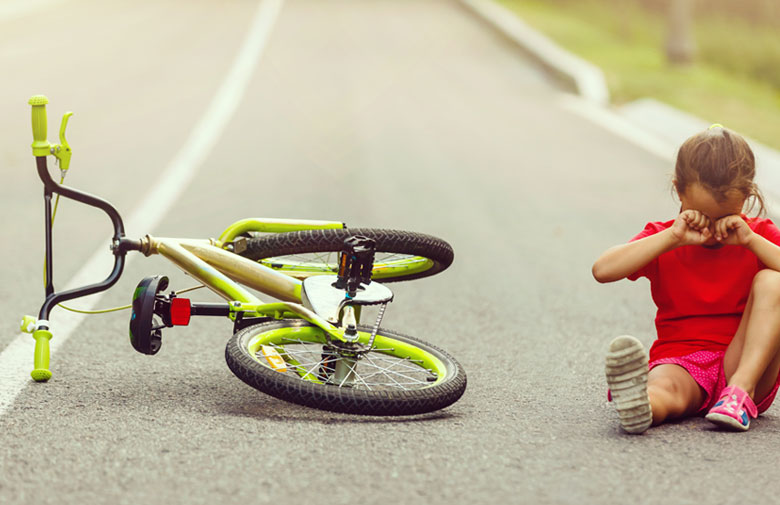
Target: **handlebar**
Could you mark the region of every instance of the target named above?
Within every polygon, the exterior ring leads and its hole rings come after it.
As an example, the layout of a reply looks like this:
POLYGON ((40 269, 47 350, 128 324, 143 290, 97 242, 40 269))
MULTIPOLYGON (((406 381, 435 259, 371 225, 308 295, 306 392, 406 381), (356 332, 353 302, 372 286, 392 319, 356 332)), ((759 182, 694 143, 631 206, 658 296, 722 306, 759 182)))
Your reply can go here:
MULTIPOLYGON (((39 322, 48 320, 49 312, 58 303, 108 289, 118 280, 123 270, 126 253, 131 250, 139 250, 139 243, 125 238, 123 222, 117 210, 108 202, 100 198, 58 183, 52 179, 47 167, 47 156, 52 153, 60 162, 60 167, 63 172, 67 170, 71 152, 70 148, 65 140, 65 128, 71 113, 64 114, 60 135, 61 144, 51 145, 47 140, 47 125, 46 106, 48 99, 42 95, 35 95, 27 101, 32 107, 32 119, 33 139, 32 148, 36 161, 39 176, 44 185, 46 268, 46 298, 39 314, 39 322), (51 201, 53 193, 79 202, 103 210, 112 221, 114 232, 112 239, 112 249, 115 257, 114 268, 108 277, 102 282, 62 292, 55 292, 53 284, 52 221, 51 201)), ((41 326, 37 329, 48 329, 41 326)))
POLYGON ((35 95, 30 98, 28 102, 32 107, 32 119, 33 141, 32 145, 33 155, 37 157, 44 157, 50 154, 54 155, 59 163, 60 169, 64 175, 68 170, 72 153, 71 149, 65 137, 68 120, 74 113, 68 112, 63 115, 59 133, 59 137, 60 143, 52 145, 47 141, 47 120, 46 105, 48 101, 47 97, 43 95, 35 95))
POLYGON ((33 142, 31 146, 33 151, 33 156, 47 156, 50 152, 51 147, 47 139, 47 122, 46 105, 48 101, 47 97, 43 95, 35 95, 30 98, 28 102, 32 107, 32 120, 33 142))

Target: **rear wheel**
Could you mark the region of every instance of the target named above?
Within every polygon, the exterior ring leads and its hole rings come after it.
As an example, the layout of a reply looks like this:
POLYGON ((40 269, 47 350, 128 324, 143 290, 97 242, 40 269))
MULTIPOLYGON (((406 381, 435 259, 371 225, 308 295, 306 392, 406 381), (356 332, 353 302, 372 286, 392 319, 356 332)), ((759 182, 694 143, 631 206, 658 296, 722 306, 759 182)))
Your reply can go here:
POLYGON ((273 234, 251 238, 247 242, 247 249, 240 254, 286 274, 301 279, 313 275, 332 274, 337 273, 339 256, 346 238, 355 235, 367 236, 376 242, 372 279, 382 282, 409 280, 430 276, 443 271, 452 263, 454 256, 453 248, 446 242, 433 236, 406 231, 357 228, 333 230, 310 230, 273 234))
MULTIPOLYGON (((321 328, 299 320, 281 320, 256 324, 233 334, 226 347, 226 360, 232 372, 250 386, 280 399, 319 409, 353 414, 374 415, 408 415, 430 412, 449 406, 460 398, 466 387, 466 375, 460 365, 446 352, 421 340, 381 328, 376 337, 372 350, 358 356, 329 344, 321 328)), ((358 330, 360 344, 367 344, 370 338, 371 328, 360 326, 358 330)))

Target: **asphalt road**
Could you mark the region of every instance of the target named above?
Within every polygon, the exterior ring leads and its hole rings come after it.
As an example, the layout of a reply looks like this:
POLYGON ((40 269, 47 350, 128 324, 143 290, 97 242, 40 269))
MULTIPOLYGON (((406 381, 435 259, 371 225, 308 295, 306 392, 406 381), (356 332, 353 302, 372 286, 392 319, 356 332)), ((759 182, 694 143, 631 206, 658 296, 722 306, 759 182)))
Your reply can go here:
MULTIPOLYGON (((773 503, 780 489, 776 476, 780 416, 774 406, 744 434, 720 433, 699 418, 666 425, 638 437, 621 434, 605 393, 602 356, 611 337, 630 332, 649 344, 653 338, 653 308, 646 282, 596 285, 589 268, 600 251, 633 235, 647 221, 673 216, 668 163, 561 106, 563 91, 513 47, 454 1, 364 1, 286 0, 237 109, 191 181, 152 230, 127 230, 132 235, 216 237, 229 222, 253 216, 344 220, 350 225, 411 229, 444 237, 455 247, 456 261, 448 271, 431 279, 397 285, 385 325, 430 340, 460 359, 470 381, 463 399, 441 412, 409 418, 366 418, 321 412, 275 400, 244 385, 225 366, 223 348, 231 329, 227 321, 206 320, 166 333, 161 353, 151 358, 135 353, 127 341, 127 313, 88 317, 53 357, 54 378, 47 384, 28 383, 0 418, 0 503, 278 503, 282 501, 349 503, 773 503)), ((258 0, 148 2, 51 1, 0 19, 0 143, 2 266, 0 353, 16 341, 20 316, 37 311, 42 299, 42 194, 30 150, 28 96, 41 92, 49 96, 50 139, 55 141, 59 114, 73 109, 67 138, 75 151, 67 183, 105 197, 127 215, 134 211, 187 141, 231 68, 259 6, 258 0)), ((104 216, 65 201, 57 218, 55 280, 64 285, 97 249, 107 247, 109 229, 104 216)), ((119 284, 100 301, 101 307, 127 303, 136 284, 145 274, 170 273, 177 288, 192 283, 159 258, 134 258, 119 284)))

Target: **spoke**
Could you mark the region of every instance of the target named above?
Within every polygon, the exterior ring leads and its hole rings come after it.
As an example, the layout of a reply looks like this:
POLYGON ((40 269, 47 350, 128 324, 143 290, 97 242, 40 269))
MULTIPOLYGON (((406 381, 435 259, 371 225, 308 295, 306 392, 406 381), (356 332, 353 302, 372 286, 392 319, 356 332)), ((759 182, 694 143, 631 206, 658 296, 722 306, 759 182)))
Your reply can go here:
MULTIPOLYGON (((350 373, 347 373, 344 378, 339 385, 339 387, 343 387, 347 379, 350 375, 350 373)), ((346 363, 349 368, 350 368, 350 372, 354 373, 354 368, 348 363, 346 363)))
POLYGON ((311 375, 309 374, 316 376, 314 377, 318 377, 318 375, 312 373, 314 369, 318 369, 323 365, 324 361, 324 360, 321 359, 321 360, 310 369, 309 369, 305 375, 306 376, 311 375))
MULTIPOLYGON (((280 354, 283 358, 286 356, 291 359, 295 360, 297 362, 291 365, 298 367, 304 367, 313 366, 315 367, 320 364, 323 360, 315 361, 303 362, 299 358, 302 353, 300 352, 294 354, 289 352, 281 353, 280 354)), ((261 351, 255 354, 257 358, 265 358, 265 356, 261 351)), ((311 354, 311 352, 307 352, 306 355, 311 354)), ((313 359, 309 356, 307 356, 308 359, 313 359)), ((260 359, 261 363, 264 362, 260 359)))
MULTIPOLYGON (((389 373, 380 371, 371 375, 376 375, 383 372, 385 377, 393 382, 393 384, 380 384, 386 386, 393 386, 400 387, 403 389, 408 389, 403 387, 407 385, 428 385, 427 381, 422 380, 402 374, 397 372, 392 372, 396 375, 412 382, 407 382, 403 383, 398 381, 389 373)), ((380 385, 375 383, 375 386, 380 385)))
POLYGON ((354 372, 355 377, 361 382, 362 382, 365 387, 369 390, 373 390, 365 381, 360 375, 356 369, 354 372))
POLYGON ((281 339, 281 343, 283 344, 292 343, 305 344, 309 344, 309 342, 306 342, 299 339, 294 339, 286 338, 286 337, 281 339))
POLYGON ((391 376, 389 374, 385 373, 385 376, 395 383, 397 385, 400 387, 401 387, 399 383, 391 376))
POLYGON ((402 254, 391 254, 375 261, 375 263, 415 263, 419 263, 423 261, 427 261, 424 257, 402 254))
MULTIPOLYGON (((313 377, 322 379, 323 368, 331 369, 341 362, 349 368, 349 372, 339 384, 330 384, 336 387, 344 387, 348 378, 353 375, 354 381, 349 386, 367 390, 386 389, 412 390, 428 386, 430 377, 435 375, 422 366, 422 361, 399 357, 388 354, 396 351, 392 348, 373 349, 370 353, 361 354, 357 361, 348 360, 335 351, 331 351, 323 358, 324 347, 322 342, 313 342, 287 337, 271 344, 290 366, 288 370, 293 376, 303 380, 313 377)), ((259 350, 256 357, 265 356, 259 350)), ((264 359, 259 361, 264 364, 264 359)))
MULTIPOLYGON (((419 379, 414 378, 395 370, 391 370, 391 368, 395 368, 395 366, 402 363, 407 360, 400 360, 394 363, 387 367, 383 367, 373 362, 369 357, 369 361, 379 370, 364 378, 369 378, 379 374, 383 374, 392 380, 395 380, 390 376, 390 372, 391 373, 403 378, 414 381, 419 379)), ((405 367, 409 370, 423 372, 428 370, 421 368, 415 368, 405 367)), ((418 381, 422 384, 427 382, 422 381, 418 381)))
MULTIPOLYGON (((395 368, 401 365, 405 369, 411 371, 426 371, 428 370, 419 365, 415 366, 410 366, 406 363, 416 363, 408 358, 403 359, 397 358, 399 359, 393 361, 388 359, 385 357, 378 358, 393 363, 386 369, 395 368)), ((377 367, 377 368, 384 369, 382 366, 376 364, 375 358, 369 358, 369 361, 377 367)))
POLYGON ((411 377, 402 373, 395 372, 391 373, 382 372, 378 372, 370 375, 372 377, 380 374, 384 377, 397 383, 398 381, 393 377, 395 376, 405 380, 411 381, 416 384, 421 385, 428 384, 427 380, 423 380, 415 378, 416 377, 411 377))
POLYGON ((272 263, 286 263, 293 262, 301 264, 311 264, 320 263, 326 265, 335 265, 336 261, 331 261, 332 252, 325 251, 320 253, 313 253, 291 254, 289 255, 265 258, 265 261, 272 263))
POLYGON ((394 258, 398 257, 403 258, 407 258, 410 256, 406 255, 402 255, 398 253, 390 253, 385 256, 382 256, 380 260, 376 262, 385 262, 390 261, 394 258))
POLYGON ((396 366, 396 364, 392 364, 388 366, 384 366, 383 365, 372 362, 370 363, 378 370, 373 374, 382 373, 390 373, 401 374, 405 372, 409 373, 413 373, 428 372, 424 368, 403 366, 405 367, 396 366))
MULTIPOLYGON (((309 270, 320 270, 337 271, 339 251, 320 251, 322 252, 301 253, 270 257, 259 260, 267 264, 278 265, 282 268, 309 270)), ((381 252, 381 251, 376 252, 375 264, 387 266, 399 266, 405 264, 413 264, 428 261, 425 257, 401 253, 381 252)))
POLYGON ((376 387, 387 387, 391 388, 408 390, 409 388, 403 386, 411 386, 418 385, 421 383, 415 382, 402 383, 400 382, 393 383, 372 383, 376 387))
POLYGON ((321 364, 321 361, 317 362, 313 361, 309 362, 300 362, 300 361, 296 359, 297 363, 293 364, 294 366, 299 367, 308 367, 313 366, 315 367, 321 364))
POLYGON ((292 366, 297 369, 302 369, 306 371, 303 377, 311 375, 317 378, 318 374, 313 373, 315 369, 319 369, 323 365, 324 361, 321 357, 321 353, 316 353, 312 350, 305 349, 298 351, 290 351, 289 349, 285 349, 284 353, 280 353, 280 355, 286 355, 297 362, 297 363, 292 366), (309 360, 312 359, 312 354, 315 354, 314 359, 316 360, 302 363, 299 358, 303 355, 309 360))

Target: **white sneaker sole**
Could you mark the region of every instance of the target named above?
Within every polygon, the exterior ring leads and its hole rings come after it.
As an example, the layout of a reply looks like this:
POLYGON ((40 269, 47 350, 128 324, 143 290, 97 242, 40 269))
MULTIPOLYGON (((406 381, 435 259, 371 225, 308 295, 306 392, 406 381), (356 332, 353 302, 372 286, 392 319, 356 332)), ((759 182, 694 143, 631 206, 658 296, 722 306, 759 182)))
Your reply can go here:
POLYGON ((644 432, 652 423, 652 411, 647 393, 648 359, 641 342, 634 337, 625 335, 617 337, 611 342, 606 357, 605 372, 608 386, 611 392, 613 402, 618 412, 622 429, 628 433, 637 434, 644 432))

